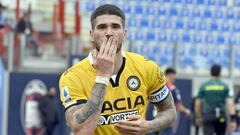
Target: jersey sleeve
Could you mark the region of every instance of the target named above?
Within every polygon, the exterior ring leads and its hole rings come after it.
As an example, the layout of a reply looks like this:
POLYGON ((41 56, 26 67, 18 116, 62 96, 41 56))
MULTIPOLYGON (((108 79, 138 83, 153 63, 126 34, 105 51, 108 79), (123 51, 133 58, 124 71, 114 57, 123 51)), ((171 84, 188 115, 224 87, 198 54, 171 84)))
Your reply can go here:
POLYGON ((176 88, 171 91, 175 104, 176 103, 181 103, 182 101, 181 95, 179 90, 176 88))
POLYGON ((87 99, 87 97, 81 84, 81 80, 76 77, 73 73, 64 73, 61 77, 59 82, 60 94, 61 101, 66 110, 72 106, 84 103, 86 103, 87 99))
POLYGON ((148 61, 147 68, 149 68, 147 78, 146 76, 146 80, 148 85, 148 92, 147 92, 150 102, 154 104, 157 103, 164 101, 168 96, 170 92, 168 88, 164 85, 166 85, 166 81, 164 73, 162 71, 158 65, 152 61, 148 61))

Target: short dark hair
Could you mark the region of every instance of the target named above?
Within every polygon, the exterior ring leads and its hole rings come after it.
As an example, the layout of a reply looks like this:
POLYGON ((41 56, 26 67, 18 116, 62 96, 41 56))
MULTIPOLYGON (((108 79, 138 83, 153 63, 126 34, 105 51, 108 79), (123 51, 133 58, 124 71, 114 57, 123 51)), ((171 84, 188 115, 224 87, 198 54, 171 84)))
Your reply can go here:
POLYGON ((165 70, 165 75, 174 74, 176 74, 176 70, 173 68, 170 67, 165 70))
POLYGON ((218 77, 220 76, 221 70, 221 66, 217 64, 213 64, 215 65, 212 65, 211 70, 211 76, 218 77))
POLYGON ((114 5, 110 4, 105 4, 101 6, 96 9, 95 10, 92 14, 91 17, 91 24, 92 28, 94 28, 95 22, 94 22, 97 17, 103 15, 114 15, 118 16, 122 19, 123 27, 125 26, 125 15, 121 9, 114 5))

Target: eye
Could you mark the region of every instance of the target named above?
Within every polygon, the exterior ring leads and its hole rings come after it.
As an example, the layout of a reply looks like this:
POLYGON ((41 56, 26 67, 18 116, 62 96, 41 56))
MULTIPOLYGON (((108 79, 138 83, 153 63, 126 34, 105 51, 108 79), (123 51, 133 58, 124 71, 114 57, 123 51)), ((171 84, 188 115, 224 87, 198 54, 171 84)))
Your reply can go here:
POLYGON ((101 30, 106 28, 106 25, 102 24, 100 25, 99 26, 98 24, 97 29, 100 29, 101 30))
POLYGON ((118 24, 113 24, 112 28, 113 27, 115 29, 120 29, 122 27, 118 24))

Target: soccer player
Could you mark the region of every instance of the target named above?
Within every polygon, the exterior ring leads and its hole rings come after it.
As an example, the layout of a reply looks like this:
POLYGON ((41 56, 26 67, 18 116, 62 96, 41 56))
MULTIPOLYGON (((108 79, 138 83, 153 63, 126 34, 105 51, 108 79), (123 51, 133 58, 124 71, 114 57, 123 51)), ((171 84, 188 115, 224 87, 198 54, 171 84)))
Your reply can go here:
POLYGON ((225 133, 227 125, 227 120, 225 108, 227 107, 228 110, 231 117, 229 127, 229 131, 234 131, 236 128, 236 113, 234 105, 233 95, 233 91, 230 91, 230 90, 227 84, 220 80, 221 66, 219 65, 213 65, 211 68, 211 73, 212 79, 202 84, 199 91, 197 98, 195 102, 195 110, 196 124, 199 125, 202 121, 203 123, 203 127, 204 135, 212 135, 216 132, 216 135, 225 135, 225 133))
POLYGON ((125 15, 119 8, 113 5, 107 4, 99 7, 91 14, 91 24, 92 28, 90 31, 91 40, 94 45, 94 49, 89 54, 87 58, 86 58, 63 73, 60 79, 61 100, 65 108, 65 116, 68 124, 75 135, 116 135, 123 134, 140 135, 166 128, 176 120, 176 111, 172 96, 166 85, 165 87, 166 82, 164 74, 158 66, 153 62, 137 54, 124 51, 122 51, 122 43, 126 34, 125 25, 125 15), (157 107, 158 111, 156 118, 150 121, 145 120, 145 115, 147 108, 148 100, 157 107))
MULTIPOLYGON (((176 76, 176 70, 172 68, 171 69, 170 67, 165 70, 166 80, 166 85, 171 92, 173 97, 174 101, 177 111, 184 114, 185 116, 190 117, 191 113, 190 109, 186 108, 182 102, 182 100, 181 95, 179 89, 175 86, 174 82, 175 84, 176 76)), ((180 118, 179 120, 179 116, 177 120, 171 127, 165 129, 161 132, 160 133, 156 133, 156 134, 163 135, 174 135, 175 133, 175 131, 177 127, 176 126, 178 125, 180 118)))

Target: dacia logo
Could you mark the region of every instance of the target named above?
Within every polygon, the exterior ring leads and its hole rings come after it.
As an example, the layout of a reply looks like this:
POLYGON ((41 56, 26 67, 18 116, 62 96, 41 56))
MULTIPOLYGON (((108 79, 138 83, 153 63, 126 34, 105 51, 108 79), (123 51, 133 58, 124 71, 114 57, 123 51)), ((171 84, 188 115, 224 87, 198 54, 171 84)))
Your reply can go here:
POLYGON ((105 111, 109 111, 113 112, 115 110, 123 110, 135 108, 138 106, 142 105, 146 105, 145 104, 143 97, 140 95, 135 98, 132 98, 135 100, 131 100, 131 98, 129 97, 125 98, 121 98, 117 99, 112 103, 109 101, 104 101, 101 113, 104 113, 105 111), (127 103, 125 105, 127 106, 120 106, 120 102, 121 103, 123 102, 127 103))

